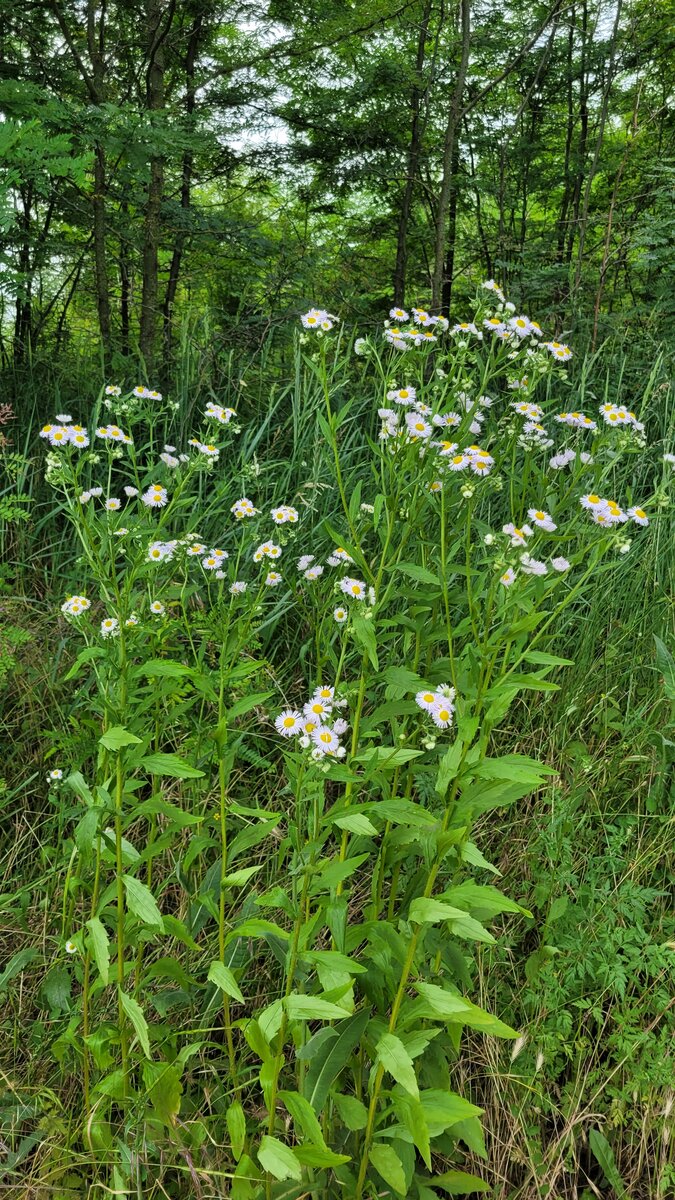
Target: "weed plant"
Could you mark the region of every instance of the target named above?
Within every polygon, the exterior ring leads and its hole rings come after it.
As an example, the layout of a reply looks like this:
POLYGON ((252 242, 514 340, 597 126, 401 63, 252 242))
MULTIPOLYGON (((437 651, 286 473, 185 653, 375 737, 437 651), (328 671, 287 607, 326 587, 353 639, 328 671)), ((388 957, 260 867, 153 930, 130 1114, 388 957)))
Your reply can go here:
MULTIPOLYGON (((568 350, 514 311, 492 280, 477 295, 473 320, 453 327, 423 311, 392 313, 383 336, 352 339, 329 312, 310 309, 296 338, 292 382, 249 424, 246 388, 233 378, 229 396, 178 404, 145 387, 104 387, 85 427, 63 412, 42 428, 55 528, 69 530, 58 552, 63 604, 53 615, 53 642, 76 645, 61 681, 69 690, 66 718, 47 730, 51 842, 41 848, 43 875, 24 892, 24 925, 36 892, 47 896, 42 947, 17 948, 0 979, 14 1012, 13 1051, 17 1075, 39 1041, 57 1067, 38 1096, 15 1086, 4 1116, 14 1135, 6 1170, 75 1196, 94 1186, 122 1195, 163 1194, 262 1198, 462 1195, 488 1191, 477 1165, 488 1153, 469 1061, 518 1062, 529 1030, 554 1000, 532 988, 569 944, 570 895, 589 921, 611 900, 612 884, 591 891, 570 867, 526 961, 525 980, 509 988, 508 944, 531 932, 552 891, 546 873, 505 893, 493 860, 508 811, 564 785, 563 764, 526 751, 529 709, 549 713, 584 646, 586 624, 623 577, 658 583, 649 611, 658 619, 668 600, 665 579, 648 571, 667 509, 673 456, 650 435, 659 374, 657 362, 634 412, 607 388, 589 413, 566 403, 568 350), (23 1036, 17 982, 28 971, 36 980, 40 1020, 23 1036), (293 438, 309 448, 300 464, 279 445, 279 411, 288 402, 293 438)), ((646 914, 659 889, 645 885, 622 896, 597 957, 580 960, 565 1003, 586 1001, 588 974, 622 998, 647 944, 646 914), (623 980, 616 966, 624 902, 644 915, 623 951, 623 980)), ((558 1076, 570 1031, 544 1023, 540 1049, 558 1076)), ((648 955, 645 980, 660 987, 669 965, 664 949, 648 955)), ((612 728, 611 689, 602 692, 605 736, 612 728)), ((611 1160, 596 1137, 597 1160, 611 1182, 611 1160)), ((528 869, 550 854, 543 833, 528 869)), ((565 839, 578 811, 567 796, 565 839)), ((666 677, 673 661, 660 642, 660 668, 666 677)), ((540 1162, 526 1177, 549 1187, 540 1162)))

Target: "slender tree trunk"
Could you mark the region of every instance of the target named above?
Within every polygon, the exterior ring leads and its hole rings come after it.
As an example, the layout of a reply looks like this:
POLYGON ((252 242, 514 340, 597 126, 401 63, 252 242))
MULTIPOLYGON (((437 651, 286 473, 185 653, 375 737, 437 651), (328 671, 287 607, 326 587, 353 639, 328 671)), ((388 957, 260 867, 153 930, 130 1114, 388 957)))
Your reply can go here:
POLYGON ((415 80, 411 94, 411 130, 406 167, 406 181, 401 203, 398 228, 396 260, 393 281, 394 305, 404 306, 407 263, 407 231, 411 208, 421 149, 421 101, 423 94, 422 80, 429 24, 432 7, 432 0, 428 0, 423 12, 418 41, 415 68, 415 80))
POLYGON ((128 205, 124 200, 120 206, 121 232, 120 232, 118 265, 120 282, 120 313, 121 335, 121 351, 124 356, 128 356, 130 352, 130 326, 132 299, 132 279, 127 238, 128 218, 128 205))
POLYGON ((477 179, 475 161, 468 123, 465 122, 470 166, 471 170, 471 179, 474 189, 476 209, 476 220, 479 237, 483 251, 487 278, 492 278, 493 274, 492 258, 490 252, 483 222, 480 189, 477 179))
POLYGON ((454 168, 459 158, 454 154, 461 111, 461 105, 469 59, 470 41, 470 0, 460 0, 461 51, 455 84, 450 102, 443 149, 443 171, 436 215, 434 264, 432 280, 432 308, 437 312, 442 303, 444 284, 444 269, 446 265, 446 227, 456 185, 456 174, 454 168))
MULTIPOLYGON (((177 234, 171 260, 163 308, 163 326, 164 348, 167 359, 171 352, 173 308, 175 301, 187 234, 183 224, 177 234)), ((199 12, 194 19, 188 44, 185 63, 186 85, 185 108, 189 133, 196 102, 195 75, 195 66, 202 30, 203 15, 199 12)), ((194 157, 191 149, 186 149, 183 155, 181 181, 181 209, 185 212, 191 207, 191 191, 194 157)))
POLYGON ((447 250, 442 287, 441 309, 444 313, 449 314, 452 296, 452 285, 454 269, 456 237, 457 201, 458 193, 456 183, 459 173, 459 139, 455 137, 451 168, 453 185, 450 191, 448 219, 447 250))
POLYGON ((565 262, 568 266, 571 262, 579 217, 581 199, 586 168, 586 154, 589 122, 588 99, 589 81, 587 71, 588 13, 587 0, 583 0, 581 32, 581 54, 579 84, 579 113, 580 131, 576 155, 576 174, 571 199, 572 216, 570 220, 565 262))
POLYGON ((567 112, 566 133, 563 172, 564 189, 557 226, 556 258, 557 264, 563 264, 564 254, 567 214, 571 195, 571 174, 570 169, 571 151, 574 127, 573 62, 575 18, 575 10, 573 6, 570 16, 567 50, 567 112))
MULTIPOLYGON (((105 146, 97 141, 94 151, 94 188, 92 200, 94 265, 95 285, 99 326, 103 351, 104 363, 108 363, 112 352, 111 335, 111 311, 109 293, 106 241, 106 163, 105 146)), ((96 29, 97 0, 89 0, 87 8, 87 31, 88 49, 92 70, 91 82, 96 105, 101 105, 105 98, 105 1, 101 6, 98 35, 96 29)))
MULTIPOLYGON (((162 155, 154 154, 150 161, 150 174, 145 212, 142 264, 142 290, 139 343, 148 373, 153 370, 158 310, 158 282, 159 248, 164 172, 162 155)), ((164 107, 164 65, 163 42, 173 17, 173 4, 169 9, 164 30, 161 29, 162 13, 161 0, 146 0, 146 15, 148 47, 147 94, 146 106, 152 120, 164 107)))
POLYGON ((16 296, 13 347, 13 358, 15 363, 21 364, 27 356, 31 339, 32 315, 32 285, 31 256, 30 252, 32 223, 31 217, 32 199, 32 187, 20 188, 22 209, 17 220, 22 233, 22 238, 19 246, 18 267, 20 278, 16 296))

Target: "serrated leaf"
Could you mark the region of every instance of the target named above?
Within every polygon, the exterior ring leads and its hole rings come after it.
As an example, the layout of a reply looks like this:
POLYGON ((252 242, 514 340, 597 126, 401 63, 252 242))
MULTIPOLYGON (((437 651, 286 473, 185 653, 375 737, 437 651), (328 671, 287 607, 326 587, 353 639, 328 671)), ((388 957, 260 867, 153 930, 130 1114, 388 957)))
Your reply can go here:
POLYGON ((125 874, 122 878, 126 893, 128 909, 145 924, 163 930, 163 918, 152 893, 144 883, 134 877, 125 874))
POLYGON ((151 1059, 152 1055, 150 1049, 148 1026, 145 1017, 141 1008, 137 1001, 122 989, 118 988, 122 1006, 136 1033, 141 1047, 147 1058, 151 1059))
POLYGON ((289 1146, 266 1134, 262 1139, 257 1154, 258 1159, 263 1169, 280 1181, 291 1179, 298 1181, 302 1180, 302 1167, 289 1146))
POLYGON ((405 1090, 416 1099, 419 1098, 419 1091, 413 1062, 406 1048, 396 1035, 388 1032, 381 1037, 376 1047, 376 1058, 382 1065, 405 1090))
POLYGON ((208 974, 208 981, 213 983, 229 996, 241 1003, 245 1003, 245 999, 231 970, 220 961, 215 961, 211 963, 208 974))
POLYGON ((86 926, 89 931, 91 949, 103 983, 107 985, 109 981, 109 968, 110 962, 109 939, 107 932, 101 921, 98 917, 94 917, 87 921, 86 926))
POLYGON ((99 744, 112 751, 118 751, 128 745, 140 744, 141 739, 131 733, 122 726, 112 726, 99 739, 99 744))
POLYGON ((376 1143, 371 1146, 369 1153, 369 1160, 387 1184, 400 1195, 405 1196, 407 1191, 405 1175, 402 1162, 392 1147, 382 1143, 376 1143))
POLYGON ((140 767, 152 775, 156 775, 173 778, 184 779, 200 778, 204 777, 204 772, 193 767, 175 753, 163 753, 160 752, 145 756, 140 761, 140 767))

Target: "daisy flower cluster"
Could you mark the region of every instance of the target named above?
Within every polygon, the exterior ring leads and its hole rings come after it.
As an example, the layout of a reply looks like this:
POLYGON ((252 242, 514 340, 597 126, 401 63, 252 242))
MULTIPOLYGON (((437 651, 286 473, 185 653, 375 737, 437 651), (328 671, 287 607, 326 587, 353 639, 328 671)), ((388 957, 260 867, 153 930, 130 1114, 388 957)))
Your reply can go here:
POLYGON ((435 689, 423 689, 416 694, 415 701, 422 710, 429 715, 436 726, 441 729, 449 728, 452 724, 454 712, 455 688, 444 684, 435 689))
POLYGON ((432 330, 436 328, 443 332, 449 328, 449 322, 445 317, 432 315, 423 308, 412 308, 412 323, 403 329, 401 323, 410 321, 410 315, 405 309, 395 307, 390 310, 389 320, 385 321, 384 337, 387 343, 400 350, 406 351, 412 347, 436 343, 437 336, 432 330))
POLYGON ((339 740, 348 729, 348 723, 343 717, 335 715, 335 711, 345 707, 347 701, 335 698, 335 688, 328 686, 319 686, 301 710, 294 709, 284 709, 275 720, 275 728, 282 737, 289 738, 298 737, 300 748, 311 750, 312 760, 319 761, 328 756, 338 758, 345 758, 346 750, 339 740))
POLYGON ((79 616, 91 607, 91 602, 83 595, 75 595, 67 597, 61 607, 61 611, 67 616, 79 616))
POLYGON ((310 330, 327 332, 331 330, 339 319, 338 317, 324 309, 311 308, 308 312, 302 315, 300 319, 302 324, 305 329, 310 330))
POLYGON ((90 443, 87 429, 82 426, 70 423, 72 419, 69 414, 58 414, 56 420, 59 424, 46 423, 41 429, 39 436, 48 441, 52 447, 64 447, 71 445, 79 449, 86 449, 90 443))
POLYGON ((260 512, 247 497, 242 497, 233 504, 230 509, 231 512, 237 520, 253 517, 260 512))
POLYGON ((580 498, 579 503, 590 515, 595 524, 603 526, 610 526, 618 524, 624 524, 630 520, 641 526, 648 526, 649 520, 646 513, 642 508, 635 506, 623 511, 618 503, 612 499, 604 498, 595 493, 588 493, 580 498))
POLYGON ((231 408, 222 406, 212 402, 208 402, 205 411, 205 416, 207 419, 214 420, 221 424, 225 425, 229 424, 236 415, 236 411, 231 408))
POLYGON ((142 385, 137 385, 132 390, 132 394, 139 399, 149 399, 160 402, 163 398, 162 393, 156 390, 149 389, 142 385))
POLYGON ((101 440, 129 445, 133 443, 131 436, 124 433, 121 428, 115 424, 110 424, 96 428, 96 437, 101 440))
POLYGON ((278 525, 289 523, 293 524, 298 522, 299 518, 299 513, 294 507, 287 505, 282 505, 271 510, 270 514, 274 523, 278 525))
POLYGON ((531 524, 525 522, 520 528, 511 522, 504 524, 501 532, 509 538, 509 546, 521 551, 517 565, 509 566, 500 575, 500 583, 507 588, 513 584, 519 572, 525 575, 538 576, 548 575, 549 567, 556 571, 562 573, 570 569, 571 564, 566 558, 559 556, 550 558, 549 562, 533 557, 526 547, 531 538, 535 537, 538 530, 551 534, 557 530, 557 526, 549 513, 542 509, 529 508, 527 515, 531 524))
POLYGON ((621 406, 618 406, 612 403, 605 403, 599 407, 599 412, 606 425, 611 426, 621 425, 631 427, 637 434, 643 434, 645 430, 644 424, 639 421, 634 413, 621 406))

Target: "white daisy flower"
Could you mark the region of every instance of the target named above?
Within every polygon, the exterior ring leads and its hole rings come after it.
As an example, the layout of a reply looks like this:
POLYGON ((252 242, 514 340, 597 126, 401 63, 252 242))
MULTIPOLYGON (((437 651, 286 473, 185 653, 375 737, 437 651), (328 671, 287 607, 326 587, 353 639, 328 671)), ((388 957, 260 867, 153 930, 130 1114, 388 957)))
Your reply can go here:
POLYGON ((553 521, 549 514, 542 510, 528 509, 528 516, 536 526, 550 532, 555 531, 558 527, 553 521))
POLYGON ((510 587, 514 582, 516 575, 514 569, 510 567, 500 576, 500 583, 505 587, 510 587))
POLYGON ((315 581, 324 573, 324 567, 320 565, 316 565, 311 567, 310 567, 303 572, 304 578, 310 581, 315 581))
POLYGON ((301 715, 297 710, 285 709, 275 720, 275 727, 278 733, 285 737, 292 737, 298 734, 302 731, 302 722, 301 715))
POLYGON ((547 575, 547 567, 545 563, 539 560, 532 558, 528 552, 520 556, 521 568, 524 573, 539 576, 547 575))
POLYGON ((165 612, 165 607, 163 603, 159 600, 155 600, 150 603, 150 610, 152 614, 159 615, 163 615, 165 612))
POLYGON ((637 524, 643 526, 648 526, 649 522, 647 515, 643 509, 639 507, 632 507, 627 510, 627 516, 633 520, 637 524))
POLYGON ((128 485, 123 488, 125 494, 128 498, 132 498, 138 496, 139 492, 137 488, 128 485))
POLYGON ((332 709, 332 698, 329 700, 315 696, 303 706, 303 715, 306 721, 312 721, 318 723, 326 719, 330 716, 332 709))
POLYGON ((339 739, 335 732, 327 726, 320 726, 311 735, 312 741, 317 749, 323 754, 335 754, 339 748, 339 739))
POLYGON ((46 777, 49 782, 57 782, 63 779, 63 770, 56 768, 47 772, 47 776, 46 777))
POLYGON ((511 318, 508 322, 508 327, 521 338, 527 336, 531 331, 531 324, 529 318, 523 315, 511 318))
POLYGON ((141 498, 143 503, 148 507, 153 508, 157 508, 164 507, 168 502, 168 494, 167 490, 159 485, 153 485, 144 492, 141 498))
POLYGON ((116 385, 107 385, 105 389, 105 394, 109 396, 117 397, 121 395, 122 390, 120 386, 116 385))
POLYGON ((282 581, 282 576, 277 572, 271 571, 266 575, 265 582, 265 586, 272 587, 278 586, 282 581))
POLYGON ((280 525, 286 523, 296 523, 299 518, 299 513, 294 507, 286 505, 283 505, 271 510, 270 514, 275 524, 280 525))
POLYGON ((564 556, 559 556, 551 559, 551 564, 554 569, 559 572, 564 572, 570 569, 570 563, 564 556))
POLYGON ((72 955, 78 952, 78 948, 75 942, 71 940, 67 940, 64 946, 64 949, 67 954, 72 955))
POLYGON ((583 508, 592 511, 604 510, 607 506, 607 502, 605 499, 594 493, 590 493, 581 497, 579 502, 583 508))
POLYGON ((112 636, 117 636, 119 633, 119 622, 117 618, 109 617, 103 619, 100 627, 101 635, 105 638, 112 636))
POLYGON ((454 707, 448 699, 443 698, 439 698, 429 712, 436 726, 442 729, 448 728, 452 723, 454 707))
POLYGON ((237 595, 242 594, 246 591, 247 587, 247 583, 243 581, 236 581, 231 584, 229 591, 233 595, 237 595))
POLYGON ((341 579, 339 585, 343 593, 354 599, 360 601, 365 599, 366 591, 366 586, 364 582, 348 576, 341 579))
POLYGON ((80 504, 83 505, 90 501, 92 499, 91 492, 85 491, 80 494, 78 498, 80 504))
POLYGON ((348 722, 344 718, 338 717, 333 723, 333 729, 334 733, 340 736, 347 732, 348 727, 348 722))
POLYGON ((120 499, 116 498, 108 498, 105 503, 105 507, 107 511, 116 511, 120 509, 121 505, 120 499))
POLYGON ((126 627, 135 627, 140 623, 137 614, 132 612, 128 618, 126 619, 124 623, 126 627))
POLYGON ((400 405, 405 406, 414 404, 416 400, 416 389, 412 387, 403 388, 391 390, 387 392, 387 400, 392 401, 400 405))
POLYGON ((300 572, 305 572, 315 560, 315 555, 307 554, 300 557, 297 561, 297 570, 300 572))
POLYGON ((390 319, 398 321, 406 321, 410 318, 408 312, 401 308, 395 307, 390 310, 389 315, 390 319))
POLYGON ((334 620, 339 624, 345 623, 348 618, 348 611, 343 607, 339 606, 334 609, 333 614, 334 620))
POLYGON ((432 711, 434 706, 440 698, 437 692, 431 689, 423 689, 416 694, 415 701, 420 708, 428 712, 432 711))

